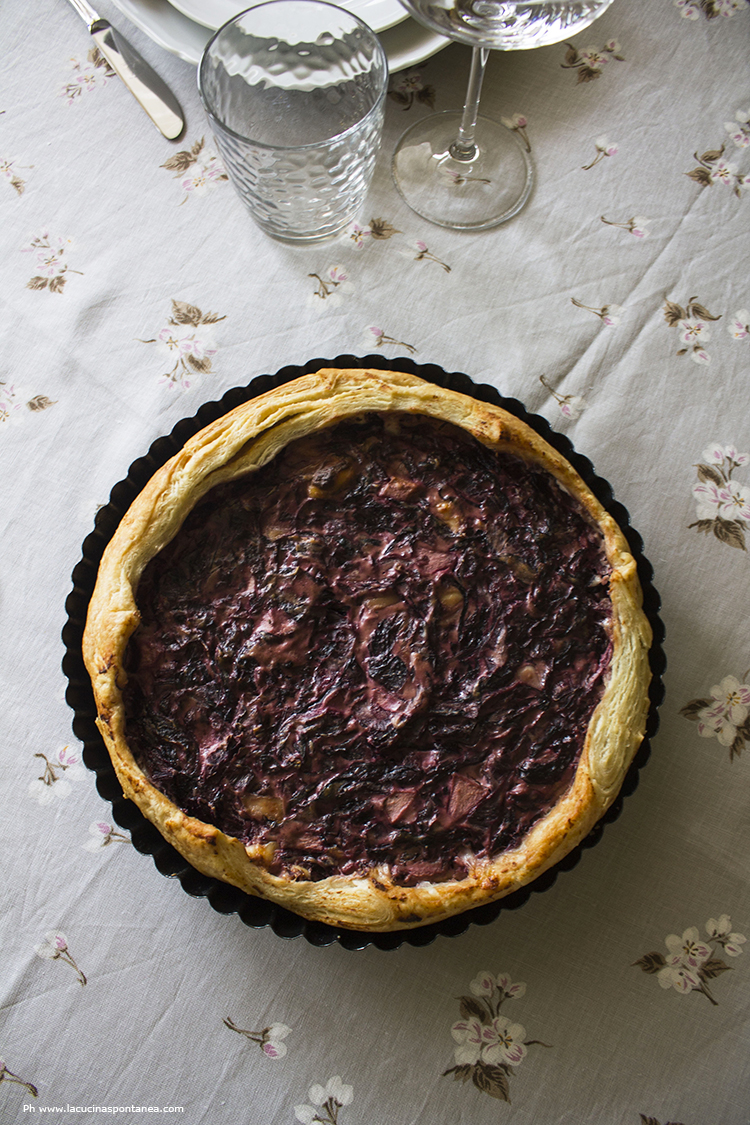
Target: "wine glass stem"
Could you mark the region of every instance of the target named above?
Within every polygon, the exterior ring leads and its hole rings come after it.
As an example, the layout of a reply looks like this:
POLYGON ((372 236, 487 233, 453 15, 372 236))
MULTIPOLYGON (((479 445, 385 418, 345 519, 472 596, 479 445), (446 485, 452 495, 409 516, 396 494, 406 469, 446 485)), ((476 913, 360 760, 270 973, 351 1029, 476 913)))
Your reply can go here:
POLYGON ((489 48, 473 47, 470 73, 465 103, 457 139, 448 149, 453 159, 463 162, 469 162, 475 159, 478 151, 474 139, 481 89, 489 53, 489 48))

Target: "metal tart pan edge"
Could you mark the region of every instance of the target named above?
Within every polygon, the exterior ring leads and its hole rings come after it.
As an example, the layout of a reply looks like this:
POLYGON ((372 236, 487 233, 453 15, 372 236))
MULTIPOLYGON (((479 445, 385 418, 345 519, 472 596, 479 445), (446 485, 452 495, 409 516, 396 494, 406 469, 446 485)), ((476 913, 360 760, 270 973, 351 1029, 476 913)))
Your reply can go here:
POLYGON ((340 355, 333 359, 312 359, 302 366, 285 366, 274 375, 259 375, 246 386, 229 389, 220 400, 203 404, 194 416, 179 421, 169 435, 154 440, 147 454, 131 464, 127 477, 112 488, 108 504, 97 512, 94 529, 82 543, 82 557, 72 571, 73 588, 65 601, 67 620, 61 634, 65 649, 62 668, 68 682, 65 699, 73 711, 72 731, 83 744, 83 763, 97 775, 97 790, 111 806, 117 824, 129 831, 135 849, 150 856, 163 876, 177 878, 188 895, 207 898, 213 909, 222 914, 235 913, 250 928, 270 927, 281 938, 303 937, 314 946, 324 947, 336 943, 351 951, 373 946, 382 950, 431 944, 439 935, 450 937, 465 933, 471 925, 489 925, 504 911, 519 909, 532 895, 548 889, 562 872, 575 868, 584 851, 599 842, 605 827, 620 815, 625 797, 636 789, 640 771, 650 756, 650 742, 658 728, 658 709, 664 697, 663 677, 666 661, 663 646, 665 631, 659 615, 661 601, 653 583, 653 569, 643 552, 643 543, 607 481, 597 476, 591 461, 576 452, 568 438, 552 429, 544 417, 529 414, 518 400, 503 397, 493 386, 476 384, 467 374, 445 371, 435 364, 420 365, 407 358, 386 359, 379 355, 340 355), (644 609, 655 634, 650 654, 652 676, 646 736, 624 780, 618 797, 584 840, 559 863, 530 884, 500 900, 464 912, 443 921, 414 929, 382 933, 366 933, 306 920, 284 908, 197 872, 160 834, 132 801, 125 799, 95 722, 96 712, 90 681, 82 660, 82 640, 88 606, 95 585, 100 559, 122 516, 153 474, 199 430, 244 402, 301 375, 312 373, 323 367, 370 368, 405 371, 433 383, 500 406, 526 423, 570 462, 621 527, 636 560, 644 597, 644 609))

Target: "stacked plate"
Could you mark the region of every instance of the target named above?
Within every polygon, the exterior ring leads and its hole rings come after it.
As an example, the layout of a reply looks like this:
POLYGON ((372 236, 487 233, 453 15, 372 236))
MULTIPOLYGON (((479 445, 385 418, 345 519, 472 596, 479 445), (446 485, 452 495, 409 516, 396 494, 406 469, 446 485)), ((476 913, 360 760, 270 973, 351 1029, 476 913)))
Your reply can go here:
MULTIPOLYGON (((117 7, 126 17, 161 47, 182 59, 195 65, 199 63, 205 44, 215 30, 238 12, 250 6, 254 0, 181 0, 113 0, 117 7)), ((335 0, 338 4, 359 17, 378 33, 388 58, 391 73, 416 65, 436 53, 448 44, 449 40, 428 30, 409 17, 399 0, 335 0)))

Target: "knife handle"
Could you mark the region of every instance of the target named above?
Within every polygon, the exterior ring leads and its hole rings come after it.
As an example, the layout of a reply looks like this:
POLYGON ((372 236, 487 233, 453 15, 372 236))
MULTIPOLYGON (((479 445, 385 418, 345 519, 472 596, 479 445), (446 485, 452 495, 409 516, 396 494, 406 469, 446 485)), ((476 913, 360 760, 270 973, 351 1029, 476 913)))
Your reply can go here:
MULTIPOLYGON (((169 88, 128 42, 107 21, 97 18, 90 29, 92 36, 102 54, 142 107, 162 134, 168 139, 176 140, 183 131, 185 123, 181 107, 169 88)), ((76 4, 83 4, 86 0, 75 0, 76 4)))

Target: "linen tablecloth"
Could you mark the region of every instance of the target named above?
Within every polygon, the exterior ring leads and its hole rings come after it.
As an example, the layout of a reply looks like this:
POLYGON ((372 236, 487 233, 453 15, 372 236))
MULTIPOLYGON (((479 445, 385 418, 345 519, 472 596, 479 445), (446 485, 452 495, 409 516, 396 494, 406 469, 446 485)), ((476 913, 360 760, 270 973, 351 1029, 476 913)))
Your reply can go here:
POLYGON ((419 115, 460 107, 470 52, 453 44, 423 64, 392 76, 384 142, 373 187, 358 222, 333 241, 301 249, 269 240, 253 225, 226 179, 197 96, 194 68, 161 50, 104 0, 100 7, 168 81, 187 111, 187 133, 176 145, 163 140, 90 45, 84 26, 63 2, 5 0, 0 11, 0 126, 2 297, 0 397, 3 906, 0 1119, 135 1122, 165 1116, 196 1125, 454 1125, 655 1125, 746 1125, 750 1120, 749 1018, 750 598, 750 7, 742 0, 620 0, 570 44, 490 57, 481 112, 505 119, 531 149, 538 179, 530 203, 514 221, 487 233, 464 235, 424 223, 403 204, 390 181, 389 154, 402 130, 419 115), (370 353, 464 372, 545 417, 609 481, 643 540, 661 599, 667 662, 659 728, 635 792, 579 863, 519 909, 422 947, 344 949, 337 941, 322 948, 217 913, 136 851, 85 765, 65 698, 61 636, 72 573, 100 506, 155 439, 227 391, 291 363, 370 353))

